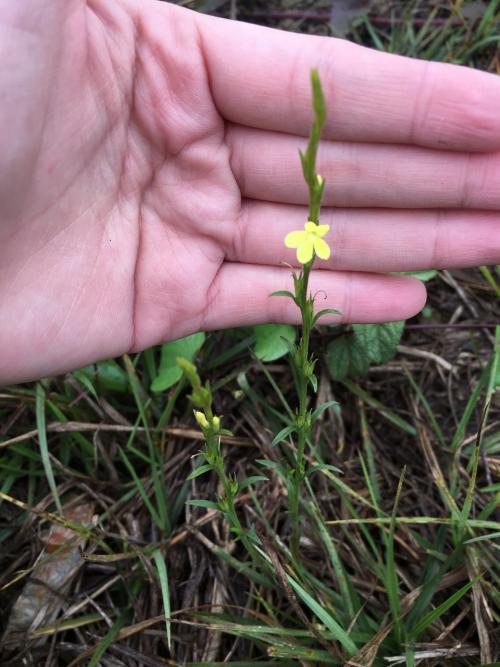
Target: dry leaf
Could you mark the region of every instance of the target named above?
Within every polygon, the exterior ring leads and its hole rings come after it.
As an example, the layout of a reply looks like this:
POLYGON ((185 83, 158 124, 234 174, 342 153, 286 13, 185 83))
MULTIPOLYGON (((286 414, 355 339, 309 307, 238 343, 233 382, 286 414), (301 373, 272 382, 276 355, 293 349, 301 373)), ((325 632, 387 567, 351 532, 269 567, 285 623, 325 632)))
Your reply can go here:
MULTIPOLYGON (((81 550, 87 539, 70 528, 60 525, 53 525, 50 530, 46 545, 34 565, 27 582, 12 609, 7 627, 2 640, 2 647, 13 649, 26 642, 27 636, 39 628, 54 623, 64 603, 64 599, 74 578, 84 561, 81 555, 81 550)), ((94 505, 90 503, 77 504, 75 498, 63 508, 63 518, 84 526, 90 526, 94 511, 94 505)), ((47 638, 37 639, 37 645, 42 644, 47 638)))

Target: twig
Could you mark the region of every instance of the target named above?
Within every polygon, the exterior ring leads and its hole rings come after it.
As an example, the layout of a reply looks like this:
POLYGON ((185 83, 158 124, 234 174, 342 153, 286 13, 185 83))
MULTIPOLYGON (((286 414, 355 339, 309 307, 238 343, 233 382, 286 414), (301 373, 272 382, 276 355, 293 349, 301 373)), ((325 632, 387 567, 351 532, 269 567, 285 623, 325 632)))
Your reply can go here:
MULTIPOLYGON (((145 431, 145 427, 138 427, 113 424, 100 424, 69 421, 67 422, 53 422, 48 425, 46 430, 49 432, 62 433, 88 431, 95 432, 116 432, 129 433, 133 431, 140 433, 145 431)), ((189 429, 170 427, 164 429, 162 432, 175 437, 186 438, 200 441, 204 441, 204 437, 201 432, 193 429, 189 429)), ((38 435, 38 430, 35 429, 0 443, 0 449, 5 448, 14 444, 28 440, 38 435)), ((222 436, 221 443, 228 444, 246 446, 250 446, 254 443, 250 438, 244 437, 222 436)))
MULTIPOLYGON (((467 646, 456 646, 458 647, 444 648, 439 648, 422 651, 416 651, 414 654, 414 662, 426 659, 438 658, 445 659, 449 659, 457 657, 462 657, 473 656, 479 654, 479 650, 475 647, 467 646)), ((395 665, 405 663, 407 658, 405 655, 398 656, 386 657, 383 659, 390 664, 395 665)))
POLYGON ((399 353, 404 354, 411 356, 422 358, 434 361, 444 369, 449 372, 453 370, 453 366, 447 361, 438 355, 430 351, 422 350, 415 348, 403 345, 398 345, 397 350, 399 353))

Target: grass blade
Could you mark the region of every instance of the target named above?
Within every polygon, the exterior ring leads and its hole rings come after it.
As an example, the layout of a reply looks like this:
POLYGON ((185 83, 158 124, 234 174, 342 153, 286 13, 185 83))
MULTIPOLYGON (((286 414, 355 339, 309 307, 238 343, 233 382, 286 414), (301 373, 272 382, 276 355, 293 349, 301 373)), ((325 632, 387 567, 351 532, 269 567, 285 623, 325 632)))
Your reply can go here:
POLYGON ((165 560, 160 551, 161 550, 155 550, 153 556, 160 581, 165 617, 168 650, 171 650, 171 623, 170 619, 171 613, 169 587, 168 578, 165 560))
POLYGON ((38 433, 41 457, 45 473, 58 513, 62 515, 62 508, 57 489, 49 454, 47 439, 45 408, 45 392, 41 383, 37 383, 36 388, 36 421, 38 433))

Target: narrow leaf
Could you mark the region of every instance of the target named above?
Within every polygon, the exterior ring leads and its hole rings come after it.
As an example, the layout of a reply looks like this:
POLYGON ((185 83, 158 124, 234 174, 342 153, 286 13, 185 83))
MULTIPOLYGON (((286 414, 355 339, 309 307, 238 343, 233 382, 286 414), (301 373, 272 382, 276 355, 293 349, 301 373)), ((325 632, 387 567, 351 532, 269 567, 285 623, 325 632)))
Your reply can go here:
POLYGON ((312 420, 313 422, 318 419, 321 414, 330 407, 339 406, 339 402, 332 400, 325 402, 318 406, 312 413, 312 420))
POLYGON ((280 442, 286 439, 289 435, 295 431, 296 431, 296 428, 295 423, 284 428, 276 435, 271 444, 273 446, 277 445, 280 442))
POLYGON ((188 501, 187 500, 187 504, 192 506, 201 507, 209 509, 212 509, 219 510, 219 506, 216 502, 202 499, 193 499, 188 501))
POLYGON ((209 464, 204 464, 194 470, 188 475, 187 479, 188 481, 196 478, 212 470, 213 470, 213 466, 209 464))
POLYGON ((37 383, 36 388, 36 420, 41 457, 46 477, 58 512, 62 515, 62 508, 57 489, 49 454, 46 429, 45 402, 45 392, 41 383, 37 383))
POLYGON ((168 578, 165 560, 160 551, 158 549, 153 552, 153 556, 160 581, 165 617, 168 650, 171 650, 171 623, 170 619, 171 613, 169 589, 168 578))

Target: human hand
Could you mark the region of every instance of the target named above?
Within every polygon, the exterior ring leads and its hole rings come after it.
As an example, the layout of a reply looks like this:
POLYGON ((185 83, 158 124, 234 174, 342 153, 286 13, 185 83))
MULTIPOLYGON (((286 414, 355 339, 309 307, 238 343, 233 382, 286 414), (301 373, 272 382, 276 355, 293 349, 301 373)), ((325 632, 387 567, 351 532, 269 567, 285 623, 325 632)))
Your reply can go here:
POLYGON ((419 280, 380 273, 500 262, 500 79, 491 75, 449 65, 421 62, 368 50, 340 40, 291 34, 208 17, 152 0, 53 0, 49 3, 0 1, 0 348, 0 383, 12 383, 52 374, 203 330, 270 321, 294 322, 300 314, 287 299, 269 298, 270 292, 290 288, 290 272, 281 262, 295 263, 294 251, 283 247, 284 235, 307 220, 307 190, 302 181, 297 149, 304 145, 311 121, 309 71, 317 66, 327 98, 328 122, 317 166, 328 183, 321 222, 330 224, 331 258, 311 275, 311 288, 328 294, 321 306, 340 309, 343 321, 364 322, 407 318, 422 309, 426 293, 419 280))

